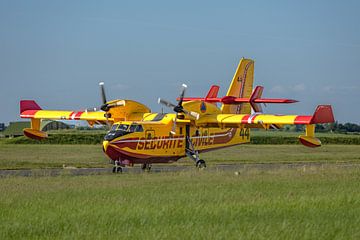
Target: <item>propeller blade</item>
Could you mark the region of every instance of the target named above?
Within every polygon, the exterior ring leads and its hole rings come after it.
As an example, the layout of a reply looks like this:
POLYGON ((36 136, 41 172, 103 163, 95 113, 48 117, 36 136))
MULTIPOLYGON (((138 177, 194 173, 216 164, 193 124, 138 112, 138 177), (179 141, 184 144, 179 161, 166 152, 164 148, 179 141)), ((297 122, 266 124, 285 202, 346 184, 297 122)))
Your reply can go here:
POLYGON ((176 124, 178 116, 178 113, 176 113, 176 117, 174 118, 173 123, 172 130, 169 132, 174 135, 176 134, 176 124))
POLYGON ((179 113, 184 113, 191 117, 196 118, 194 119, 198 120, 200 115, 197 113, 192 111, 188 111, 184 109, 182 105, 187 87, 187 85, 186 84, 182 84, 182 86, 179 98, 178 99, 178 104, 176 105, 164 99, 158 98, 158 104, 162 104, 168 107, 173 109, 174 112, 176 112, 176 115, 174 119, 173 120, 172 131, 171 129, 170 134, 175 135, 176 133, 176 125, 179 113))
POLYGON ((102 101, 103 104, 106 104, 107 100, 106 99, 105 89, 104 86, 104 82, 100 82, 99 84, 101 93, 102 101))
POLYGON ((97 108, 95 107, 91 108, 87 108, 86 107, 85 112, 96 112, 97 110, 97 108))
POLYGON ((186 111, 188 110, 183 109, 183 112, 189 116, 194 117, 197 121, 199 119, 200 115, 196 112, 190 111, 186 111))
POLYGON ((173 108, 177 106, 177 105, 174 104, 164 99, 158 98, 158 104, 162 104, 168 107, 169 107, 173 108))
POLYGON ((121 101, 118 101, 114 103, 107 104, 108 109, 109 108, 117 106, 125 106, 125 101, 123 100, 119 100, 121 101))
POLYGON ((186 89, 187 89, 187 85, 186 84, 182 84, 182 86, 179 99, 178 105, 181 106, 182 106, 183 98, 184 98, 186 89))
POLYGON ((104 115, 106 118, 106 122, 107 130, 109 131, 111 129, 111 125, 109 121, 108 120, 109 116, 111 116, 111 114, 109 113, 105 113, 105 115, 104 115))

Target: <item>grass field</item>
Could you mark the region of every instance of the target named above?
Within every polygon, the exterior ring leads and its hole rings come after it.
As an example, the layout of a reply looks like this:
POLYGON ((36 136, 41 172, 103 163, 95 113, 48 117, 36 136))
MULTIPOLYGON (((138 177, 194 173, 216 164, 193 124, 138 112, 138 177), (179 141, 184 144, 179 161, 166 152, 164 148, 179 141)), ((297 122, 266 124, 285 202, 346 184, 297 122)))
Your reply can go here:
POLYGON ((35 177, 12 177, 0 179, 0 239, 182 239, 360 239, 360 168, 340 169, 328 167, 304 172, 298 169, 254 171, 246 170, 237 175, 231 172, 190 171, 173 173, 83 176, 35 177))
MULTIPOLYGON (((0 239, 196 239, 360 239, 360 165, 355 165, 351 168, 339 168, 332 164, 319 167, 302 168, 254 169, 243 168, 237 176, 233 171, 204 171, 188 170, 180 172, 140 174, 136 174, 73 176, 65 172, 57 177, 38 176, 26 177, 13 176, 0 178, 0 239)), ((328 163, 345 162, 358 163, 360 159, 360 147, 356 145, 325 145, 320 148, 312 149, 297 145, 252 145, 248 144, 207 153, 200 155, 208 164, 240 162, 246 163, 313 162, 328 163)), ((53 168, 60 167, 64 164, 77 167, 107 167, 108 159, 103 153, 100 145, 8 144, 0 144, 0 169, 41 168, 53 168)), ((178 164, 194 164, 188 159, 182 159, 178 164)))
MULTIPOLYGON (((290 162, 360 162, 360 145, 325 145, 319 148, 307 148, 301 145, 257 145, 247 144, 201 154, 201 158, 205 159, 208 165, 220 163, 247 162, 245 163, 290 162)), ((49 168, 54 168, 61 167, 64 165, 78 167, 105 167, 109 166, 108 159, 102 151, 101 145, 70 145, 38 144, 34 145, 28 144, 0 144, 0 169, 49 168)), ((179 161, 177 164, 194 164, 190 159, 186 158, 179 161)))

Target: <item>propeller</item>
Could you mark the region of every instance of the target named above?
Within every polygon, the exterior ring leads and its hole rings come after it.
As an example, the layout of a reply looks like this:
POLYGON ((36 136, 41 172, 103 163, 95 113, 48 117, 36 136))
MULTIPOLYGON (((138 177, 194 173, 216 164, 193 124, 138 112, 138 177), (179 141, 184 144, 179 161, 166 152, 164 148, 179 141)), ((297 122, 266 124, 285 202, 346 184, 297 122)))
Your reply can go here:
POLYGON ((115 102, 108 103, 106 97, 104 85, 104 82, 100 82, 99 84, 100 88, 102 101, 102 105, 101 105, 100 109, 107 112, 108 110, 109 112, 110 108, 118 106, 125 106, 125 102, 124 100, 120 100, 115 102))
POLYGON ((109 110, 106 97, 104 85, 104 82, 101 82, 99 83, 101 96, 102 101, 101 110, 106 111, 108 111, 109 110))
POLYGON ((185 94, 186 88, 187 90, 187 86, 186 84, 182 84, 181 92, 180 93, 179 100, 177 105, 172 103, 171 102, 164 99, 159 98, 158 101, 159 104, 162 104, 168 107, 173 109, 174 112, 176 112, 176 116, 174 119, 173 127, 172 128, 171 133, 174 134, 176 133, 176 123, 178 118, 178 114, 181 113, 183 113, 187 115, 196 119, 200 118, 199 117, 199 114, 195 112, 191 111, 186 111, 188 110, 184 109, 182 105, 185 94))
POLYGON ((108 120, 109 117, 111 117, 111 114, 109 113, 108 112, 111 107, 107 102, 106 95, 105 91, 104 82, 100 82, 99 84, 100 88, 102 103, 100 109, 106 112, 104 115, 106 118, 106 124, 108 129, 110 129, 111 126, 108 120))

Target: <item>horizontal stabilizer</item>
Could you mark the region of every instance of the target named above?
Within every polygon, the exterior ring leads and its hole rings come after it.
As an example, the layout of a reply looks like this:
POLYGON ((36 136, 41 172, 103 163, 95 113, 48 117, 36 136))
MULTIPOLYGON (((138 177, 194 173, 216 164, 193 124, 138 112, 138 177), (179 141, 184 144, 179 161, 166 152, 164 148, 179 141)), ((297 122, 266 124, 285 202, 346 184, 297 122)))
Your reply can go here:
POLYGON ((191 97, 183 98, 183 102, 192 101, 204 101, 210 103, 221 103, 227 105, 239 105, 247 103, 250 103, 251 108, 256 112, 262 112, 261 103, 266 104, 272 103, 275 104, 284 104, 295 103, 299 101, 292 99, 270 98, 261 98, 264 88, 263 86, 256 86, 250 97, 246 98, 242 97, 236 97, 231 95, 227 95, 223 97, 217 97, 218 92, 220 87, 213 85, 210 89, 206 97, 205 98, 197 97, 191 97))

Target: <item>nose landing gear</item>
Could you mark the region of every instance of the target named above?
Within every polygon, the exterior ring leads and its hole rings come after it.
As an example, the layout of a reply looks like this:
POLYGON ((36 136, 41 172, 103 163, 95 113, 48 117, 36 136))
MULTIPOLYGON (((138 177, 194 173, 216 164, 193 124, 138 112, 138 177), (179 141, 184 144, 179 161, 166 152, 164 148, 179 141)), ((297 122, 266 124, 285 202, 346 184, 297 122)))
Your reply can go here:
POLYGON ((122 168, 120 164, 120 162, 121 161, 118 160, 114 161, 114 166, 112 170, 113 173, 122 173, 122 168))

